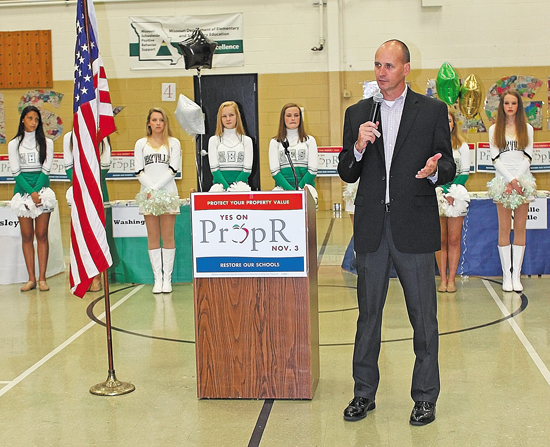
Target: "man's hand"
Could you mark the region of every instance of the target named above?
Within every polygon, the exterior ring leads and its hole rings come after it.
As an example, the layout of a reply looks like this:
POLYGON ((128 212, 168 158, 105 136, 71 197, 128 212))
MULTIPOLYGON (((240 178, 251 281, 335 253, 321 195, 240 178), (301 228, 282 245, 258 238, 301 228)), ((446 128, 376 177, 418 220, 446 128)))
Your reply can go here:
POLYGON ((375 123, 369 121, 364 123, 359 127, 358 138, 355 147, 358 152, 362 153, 366 147, 369 142, 374 143, 375 139, 381 136, 379 131, 377 130, 379 123, 378 121, 375 123))
POLYGON ((416 178, 426 178, 436 172, 438 161, 441 158, 442 154, 438 153, 428 159, 424 168, 417 172, 416 178))

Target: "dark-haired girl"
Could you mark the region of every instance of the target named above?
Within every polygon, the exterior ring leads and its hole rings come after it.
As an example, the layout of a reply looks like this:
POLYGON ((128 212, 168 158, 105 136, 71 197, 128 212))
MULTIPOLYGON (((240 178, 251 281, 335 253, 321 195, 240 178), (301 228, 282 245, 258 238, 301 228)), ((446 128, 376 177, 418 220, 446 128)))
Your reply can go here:
POLYGON ((37 288, 35 265, 34 239, 36 236, 39 274, 38 281, 39 290, 44 291, 50 290, 46 280, 46 273, 49 250, 48 233, 48 227, 51 213, 56 203, 55 195, 49 187, 50 182, 49 177, 53 159, 53 142, 45 137, 42 120, 39 110, 34 106, 27 106, 22 111, 17 135, 8 143, 8 151, 10 167, 15 180, 14 196, 11 201, 11 206, 14 212, 18 217, 21 230, 23 252, 29 278, 28 282, 21 287, 21 291, 28 291, 37 288))

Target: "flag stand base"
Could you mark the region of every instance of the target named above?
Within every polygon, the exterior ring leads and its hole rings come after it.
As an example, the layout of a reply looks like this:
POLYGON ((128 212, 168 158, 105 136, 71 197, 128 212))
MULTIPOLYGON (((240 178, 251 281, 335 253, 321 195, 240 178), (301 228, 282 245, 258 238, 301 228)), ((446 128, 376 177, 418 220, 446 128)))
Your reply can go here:
POLYGON ((95 395, 106 396, 115 396, 127 394, 135 390, 135 386, 131 383, 118 381, 114 371, 109 371, 108 377, 106 381, 95 385, 90 388, 90 393, 95 395))

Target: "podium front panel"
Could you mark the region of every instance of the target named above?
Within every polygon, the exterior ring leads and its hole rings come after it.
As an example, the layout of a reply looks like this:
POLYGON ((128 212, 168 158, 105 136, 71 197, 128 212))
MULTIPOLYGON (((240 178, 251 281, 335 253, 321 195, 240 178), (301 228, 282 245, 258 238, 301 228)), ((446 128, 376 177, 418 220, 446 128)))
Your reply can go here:
MULTIPOLYGON (((194 277, 194 283, 197 372, 197 390, 199 398, 311 399, 319 378, 316 236, 315 207, 306 197, 306 192, 284 192, 280 197, 293 196, 288 203, 298 202, 296 196, 303 205, 299 214, 287 219, 285 210, 278 210, 276 214, 264 216, 268 223, 270 218, 285 221, 284 229, 281 225, 275 228, 281 231, 273 237, 266 232, 267 243, 276 237, 289 240, 282 245, 297 245, 303 255, 304 271, 294 276, 294 272, 261 272, 252 276, 240 276, 240 272, 231 272, 228 276, 194 277), (297 231, 287 231, 288 227, 300 228, 299 222, 303 222, 303 230, 298 238, 294 235, 297 231)), ((198 215, 192 211, 192 226, 200 232, 193 234, 193 239, 210 234, 202 232, 214 228, 211 224, 204 230, 204 222, 194 222, 198 215)), ((265 193, 266 200, 275 200, 279 193, 265 193)), ((218 252, 220 258, 227 255, 221 248, 218 252)), ((230 239, 225 237, 221 243, 227 244, 230 239)), ((203 214, 198 214, 203 221, 208 220, 203 214)), ((250 193, 240 193, 246 198, 250 193)), ((220 229, 215 221, 216 229, 212 233, 220 229)), ((242 247, 239 254, 244 257, 242 247)), ((230 258, 222 262, 233 262, 230 258)), ((261 228, 255 225, 248 228, 261 228)), ((251 242, 248 249, 253 247, 251 242)))

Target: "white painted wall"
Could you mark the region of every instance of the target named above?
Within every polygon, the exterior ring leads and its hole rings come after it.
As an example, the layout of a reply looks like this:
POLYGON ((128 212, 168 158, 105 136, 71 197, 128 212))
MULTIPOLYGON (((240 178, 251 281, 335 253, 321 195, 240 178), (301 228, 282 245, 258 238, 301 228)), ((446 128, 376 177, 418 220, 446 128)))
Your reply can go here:
MULTIPOLYGON (((109 78, 159 77, 192 76, 195 70, 129 70, 128 16, 172 16, 243 12, 245 66, 210 70, 209 73, 281 73, 350 70, 371 70, 374 52, 381 42, 391 38, 400 38, 411 48, 413 68, 439 68, 444 61, 449 61, 455 67, 550 66, 550 39, 546 36, 550 26, 550 0, 440 0, 442 7, 422 7, 422 0, 328 0, 326 19, 327 29, 325 50, 321 52, 310 51, 319 43, 318 9, 312 0, 225 0, 175 1, 151 0, 150 2, 96 3, 100 40, 100 47, 109 78)), ((74 61, 75 21, 75 4, 50 6, 2 7, 0 11, 0 31, 52 29, 54 80, 71 80, 74 61)))
POLYGON ((380 43, 391 38, 399 38, 410 46, 413 68, 438 69, 444 61, 449 61, 456 67, 544 66, 550 64, 550 42, 547 36, 550 25, 550 0, 439 0, 443 5, 437 8, 421 6, 421 0, 343 0, 343 14, 345 18, 345 28, 346 68, 354 70, 372 69, 372 56, 380 43))

